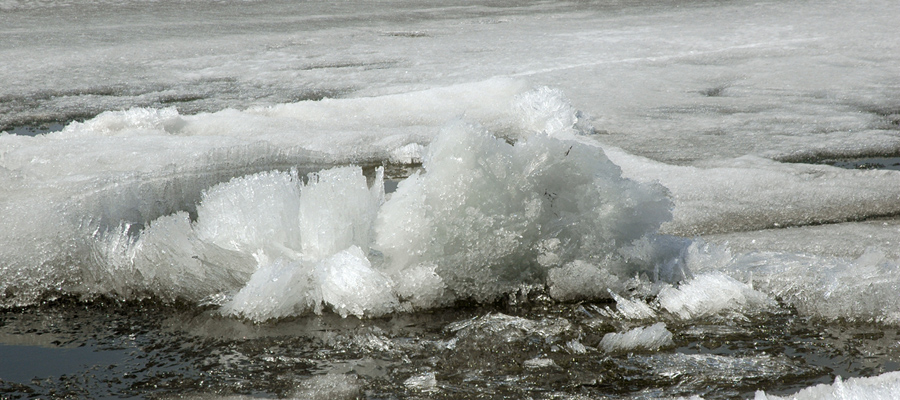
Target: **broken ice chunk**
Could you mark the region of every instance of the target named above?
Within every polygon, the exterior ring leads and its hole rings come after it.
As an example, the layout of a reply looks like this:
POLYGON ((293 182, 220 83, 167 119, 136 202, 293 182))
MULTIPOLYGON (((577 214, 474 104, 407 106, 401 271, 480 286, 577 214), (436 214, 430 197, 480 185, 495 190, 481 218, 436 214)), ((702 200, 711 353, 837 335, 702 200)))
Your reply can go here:
POLYGON ((355 245, 348 249, 340 252, 324 260, 316 265, 314 269, 314 279, 320 288, 323 302, 331 307, 344 318, 350 314, 360 317, 365 315, 374 316, 390 313, 397 308, 398 302, 391 290, 392 284, 391 280, 381 272, 374 270, 360 248, 355 245))
POLYGON ((710 316, 727 311, 742 313, 752 313, 774 304, 769 297, 745 284, 721 273, 710 273, 699 275, 677 288, 671 287, 663 289, 657 297, 661 308, 685 320, 710 316))
POLYGON ((600 347, 607 352, 628 351, 639 349, 655 351, 661 348, 674 345, 672 338, 672 333, 667 330, 665 323, 660 322, 648 327, 639 327, 628 331, 624 333, 609 333, 604 336, 600 343, 600 347))

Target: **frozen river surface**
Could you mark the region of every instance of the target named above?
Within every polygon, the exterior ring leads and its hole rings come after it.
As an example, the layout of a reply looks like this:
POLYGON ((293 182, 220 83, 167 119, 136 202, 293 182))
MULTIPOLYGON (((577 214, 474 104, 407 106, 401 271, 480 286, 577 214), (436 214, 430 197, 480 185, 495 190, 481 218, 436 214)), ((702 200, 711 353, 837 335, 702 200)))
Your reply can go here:
POLYGON ((105 0, 39 1, 0 0, 0 232, 0 396, 14 398, 528 398, 555 399, 655 398, 897 398, 900 393, 900 192, 900 27, 897 1, 619 1, 538 2, 105 0))

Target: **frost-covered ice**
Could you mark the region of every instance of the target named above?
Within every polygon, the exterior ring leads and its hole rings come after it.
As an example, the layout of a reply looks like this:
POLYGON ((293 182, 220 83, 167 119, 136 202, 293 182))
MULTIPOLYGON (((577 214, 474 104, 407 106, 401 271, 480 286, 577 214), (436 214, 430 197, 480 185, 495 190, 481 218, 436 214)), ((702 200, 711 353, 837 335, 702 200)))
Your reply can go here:
POLYGON ((687 320, 715 315, 727 311, 741 313, 753 313, 775 304, 768 296, 747 286, 747 285, 725 275, 717 273, 701 274, 677 288, 671 287, 664 288, 657 297, 660 308, 682 319, 687 320))
MULTIPOLYGON (((605 297, 608 289, 621 290, 623 281, 640 274, 667 281, 684 275, 677 259, 679 241, 658 236, 656 229, 669 218, 670 204, 662 187, 621 178, 619 168, 607 160, 599 147, 573 140, 579 132, 576 113, 557 92, 542 89, 506 97, 513 116, 526 124, 506 124, 494 135, 482 125, 450 121, 427 147, 421 171, 400 182, 387 201, 380 169, 369 185, 360 167, 340 167, 309 174, 304 184, 297 172, 261 172, 220 183, 203 192, 195 208, 195 221, 183 211, 155 218, 139 209, 123 209, 120 215, 94 216, 79 203, 61 205, 71 216, 74 239, 85 241, 91 256, 74 276, 51 259, 41 264, 33 259, 7 265, 8 272, 28 270, 49 276, 58 274, 65 291, 87 295, 107 294, 127 298, 149 294, 168 299, 196 299, 223 295, 231 298, 222 304, 224 313, 260 320, 322 311, 324 306, 342 315, 381 315, 402 309, 435 307, 457 299, 492 300, 523 285, 546 282, 559 300, 605 297), (675 262, 659 266, 658 259, 674 257, 675 262)), ((83 130, 96 131, 105 119, 125 118, 113 128, 123 140, 144 129, 167 130, 155 115, 134 112, 102 116, 41 140, 78 137, 83 130)), ((4 292, 11 302, 25 303, 40 296, 42 282, 8 282, 4 292)), ((68 175, 47 177, 42 181, 60 186, 59 193, 78 189, 99 179, 86 169, 88 176, 72 185, 60 184, 68 175)), ((109 196, 144 184, 143 179, 132 177, 96 196, 109 196)), ((442 101, 453 101, 456 88, 419 94, 436 98, 432 105, 443 110, 442 101)), ((519 87, 515 83, 490 81, 481 90, 519 87)), ((345 101, 337 108, 321 105, 331 113, 357 101, 345 101)), ((396 95, 381 100, 389 103, 396 95)))
POLYGON ((686 320, 730 313, 752 313, 782 299, 805 313, 823 317, 896 323, 897 305, 890 296, 860 299, 844 265, 866 266, 851 272, 879 292, 890 293, 898 283, 892 259, 870 256, 857 261, 790 254, 717 256, 722 250, 694 245, 695 262, 689 263, 689 241, 657 233, 720 230, 706 221, 729 224, 727 230, 749 229, 777 222, 786 224, 819 223, 821 218, 858 218, 840 212, 891 213, 892 182, 899 178, 892 172, 847 171, 825 166, 790 166, 751 157, 725 167, 713 162, 696 166, 670 166, 597 144, 579 112, 560 91, 544 88, 529 90, 521 80, 495 79, 482 82, 383 97, 295 103, 274 107, 184 116, 171 109, 110 112, 43 137, 4 136, 8 187, 6 235, 3 293, 6 304, 30 304, 53 290, 82 295, 108 295, 126 299, 146 296, 221 304, 223 313, 261 320, 329 309, 342 315, 368 316, 442 306, 458 299, 492 300, 523 285, 544 284, 553 298, 563 301, 619 296, 635 282, 669 282, 650 291, 656 308, 635 309, 643 303, 618 297, 618 312, 627 318, 651 318, 659 310, 686 320), (401 181, 392 195, 384 195, 382 176, 366 178, 359 167, 326 168, 333 163, 398 158, 423 162, 422 170, 401 181), (315 133, 337 128, 338 134, 307 134, 303 147, 284 147, 302 128, 315 133), (772 180, 792 185, 791 196, 781 199, 765 189, 772 180), (63 148, 84 150, 75 160, 40 157, 63 148), (374 126, 379 141, 360 143, 361 124, 374 126), (291 131, 242 137, 248 131, 290 126, 291 131), (338 139, 353 153, 324 153, 338 139), (102 146, 112 143, 131 152, 101 154, 102 146), (411 128, 426 133, 422 145, 403 131, 411 128), (291 164, 296 172, 252 172, 291 164), (344 113, 357 116, 343 123, 325 125, 344 113), (36 243, 29 252, 16 245, 27 237, 36 243), (490 102, 472 102, 475 93, 491 94, 490 102), (302 179, 297 165, 313 173, 302 179), (824 203, 804 191, 830 199, 824 203), (751 213, 776 208, 780 213, 751 213), (741 280, 711 272, 717 269, 741 280), (255 129, 245 123, 257 117, 255 129), (819 203, 797 204, 797 198, 819 203), (192 146, 175 146, 180 139, 192 146))
POLYGON ((708 161, 696 166, 683 166, 660 163, 608 148, 607 153, 611 160, 622 167, 625 176, 636 180, 659 182, 669 189, 675 204, 672 221, 663 226, 663 232, 682 235, 692 235, 741 231, 752 231, 769 228, 854 221, 872 217, 897 214, 900 210, 896 201, 900 194, 897 171, 848 170, 826 165, 788 164, 752 155, 724 161, 720 160, 708 161))
POLYGON ((803 314, 816 316, 829 320, 845 320, 887 323, 897 325, 900 321, 900 300, 896 294, 900 288, 900 260, 886 258, 883 252, 873 248, 856 259, 828 258, 780 253, 753 253, 736 257, 726 268, 731 274, 752 279, 755 286, 797 309, 803 314))

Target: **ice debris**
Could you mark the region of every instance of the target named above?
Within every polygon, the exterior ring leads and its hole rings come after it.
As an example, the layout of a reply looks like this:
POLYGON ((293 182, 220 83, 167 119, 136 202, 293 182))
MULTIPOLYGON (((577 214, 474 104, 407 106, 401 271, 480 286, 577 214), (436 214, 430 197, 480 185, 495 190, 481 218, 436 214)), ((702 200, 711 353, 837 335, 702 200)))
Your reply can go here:
POLYGON ((696 276, 695 278, 677 287, 668 287, 662 290, 657 297, 657 301, 662 309, 682 319, 686 320, 711 316, 727 311, 742 313, 752 313, 775 305, 774 301, 764 294, 751 288, 747 285, 721 273, 713 272, 696 276))
POLYGON ((525 360, 522 365, 526 368, 531 369, 541 369, 555 367, 557 366, 555 362, 552 359, 544 357, 536 357, 531 359, 525 360))
POLYGON ((638 327, 623 333, 608 333, 601 339, 600 346, 605 352, 633 351, 639 349, 653 351, 674 345, 672 333, 666 329, 666 323, 660 322, 650 326, 644 327, 638 327))
MULTIPOLYGON (((710 273, 724 274, 737 280, 752 284, 754 290, 796 308, 799 313, 829 320, 839 320, 881 323, 896 325, 900 323, 900 298, 896 295, 900 290, 900 260, 888 258, 881 249, 873 247, 856 259, 773 252, 756 252, 734 255, 710 245, 701 245, 690 251, 695 254, 687 257, 687 263, 692 271, 719 271, 710 273)), ((726 285, 717 290, 724 291, 716 295, 732 305, 743 305, 744 310, 766 302, 750 292, 732 285, 730 289, 726 285)), ((711 311, 684 305, 670 305, 672 311, 678 314, 701 314, 711 311)), ((673 292, 668 294, 670 300, 681 299, 684 295, 673 292)), ((714 280, 725 282, 726 277, 720 276, 714 280)), ((702 293, 711 287, 694 293, 702 293)))
POLYGON ((362 393, 362 386, 358 379, 355 375, 331 373, 323 375, 316 375, 301 382, 290 398, 294 399, 315 400, 344 400, 357 399, 362 393))
POLYGON ((491 342, 516 342, 531 336, 539 337, 545 340, 559 335, 572 329, 572 324, 568 320, 560 318, 544 319, 539 321, 498 313, 494 313, 449 324, 445 329, 454 334, 459 339, 478 341, 485 340, 491 342))
POLYGON ((638 297, 629 298, 610 291, 610 295, 616 302, 616 310, 603 312, 608 316, 631 320, 655 319, 662 313, 684 320, 688 320, 711 317, 735 317, 742 318, 774 307, 776 303, 767 295, 721 272, 707 272, 675 285, 663 283, 655 285, 655 293, 648 301, 638 297))
POLYGON ((403 383, 407 388, 416 390, 429 392, 437 389, 437 380, 434 372, 428 372, 412 376, 406 380, 403 383))

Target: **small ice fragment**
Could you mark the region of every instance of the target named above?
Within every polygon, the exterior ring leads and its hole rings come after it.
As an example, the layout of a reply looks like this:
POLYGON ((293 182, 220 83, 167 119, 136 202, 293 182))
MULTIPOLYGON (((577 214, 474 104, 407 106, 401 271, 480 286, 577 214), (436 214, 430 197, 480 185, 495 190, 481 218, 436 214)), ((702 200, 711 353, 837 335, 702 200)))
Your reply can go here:
POLYGON ((671 287, 662 290, 658 296, 658 300, 661 308, 685 320, 710 316, 729 311, 744 313, 758 311, 773 304, 772 300, 764 294, 751 288, 747 285, 721 273, 710 273, 699 275, 677 288, 671 287))
POLYGON ((440 304, 444 297, 444 292, 445 286, 441 278, 435 271, 436 267, 433 265, 424 264, 409 268, 392 276, 394 283, 394 290, 400 298, 414 308, 426 309, 434 307, 440 304))
POLYGON ((404 386, 410 389, 418 390, 423 391, 434 391, 437 387, 437 383, 436 376, 434 372, 425 373, 413 376, 404 381, 404 386))
POLYGON ((451 323, 445 329, 456 334, 457 338, 465 340, 480 340, 499 341, 510 343, 518 341, 530 336, 538 336, 546 340, 572 329, 572 325, 568 320, 561 318, 546 318, 538 321, 497 313, 451 323))
POLYGON ((414 164, 421 163, 426 150, 425 146, 417 143, 410 143, 403 146, 396 148, 389 153, 389 161, 392 163, 409 165, 410 164, 414 164))
POLYGON ((547 368, 551 367, 556 366, 555 362, 552 359, 539 357, 535 357, 535 358, 527 360, 523 362, 523 367, 531 369, 536 369, 547 368))
POLYGON ((341 374, 330 373, 325 375, 314 376, 300 383, 298 388, 293 394, 292 398, 298 399, 317 400, 331 400, 354 399, 359 397, 361 389, 357 376, 341 374))
POLYGON ((339 252, 317 264, 314 269, 313 275, 320 288, 323 302, 329 305, 344 318, 350 314, 358 317, 382 315, 394 311, 398 305, 397 299, 391 291, 392 283, 390 279, 379 271, 374 269, 359 247, 352 245, 349 249, 339 252))
POLYGON ((575 354, 583 354, 587 352, 586 348, 583 344, 578 341, 573 339, 574 340, 567 341, 566 346, 569 350, 570 351, 575 354))
POLYGON ((619 316, 628 319, 648 319, 655 318, 657 314, 648 304, 640 300, 630 300, 622 297, 610 291, 611 295, 616 302, 616 309, 619 316))
POLYGON ((550 296, 557 300, 564 301, 583 299, 594 299, 604 297, 610 288, 617 288, 621 286, 620 279, 615 275, 604 269, 580 260, 576 260, 561 267, 550 269, 548 273, 549 292, 550 296))
POLYGON ((628 351, 637 349, 654 350, 673 345, 672 333, 667 330, 665 323, 661 322, 647 327, 639 327, 628 331, 624 333, 609 333, 604 336, 599 345, 607 352, 628 351))

